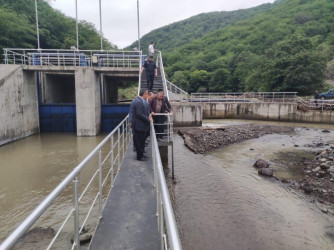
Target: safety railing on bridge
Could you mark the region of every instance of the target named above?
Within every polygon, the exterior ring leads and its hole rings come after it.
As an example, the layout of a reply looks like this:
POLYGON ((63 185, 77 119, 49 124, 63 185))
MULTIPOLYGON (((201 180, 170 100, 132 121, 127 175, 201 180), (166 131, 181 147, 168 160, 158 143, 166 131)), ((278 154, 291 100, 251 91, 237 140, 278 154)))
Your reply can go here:
POLYGON ((161 76, 163 85, 163 88, 165 95, 169 101, 169 95, 167 87, 166 77, 165 75, 163 63, 162 58, 161 51, 158 51, 157 62, 157 67, 161 68, 160 69, 161 76))
POLYGON ((191 102, 272 102, 291 103, 295 103, 297 99, 297 92, 241 92, 239 93, 233 92, 229 93, 192 93, 189 100, 191 102))
POLYGON ((79 235, 83 230, 93 210, 97 213, 95 220, 96 224, 102 216, 102 211, 105 204, 103 204, 103 193, 107 196, 112 189, 118 174, 126 150, 132 136, 130 129, 129 115, 86 157, 38 206, 0 245, 0 250, 11 249, 29 229, 47 210, 51 205, 65 190, 73 185, 73 204, 69 207, 69 211, 64 221, 59 222, 59 228, 49 245, 44 247, 38 246, 44 249, 51 249, 60 235, 64 228, 69 222, 70 218, 74 219, 73 233, 74 237, 73 243, 70 249, 80 249, 80 244, 79 235), (80 186, 79 183, 79 176, 87 167, 92 167, 93 171, 92 175, 85 178, 80 178, 80 186), (91 190, 94 186, 97 193, 93 195, 91 190), (87 179, 87 184, 82 183, 83 179, 87 179), (90 204, 88 200, 93 199, 90 204), (92 163, 92 159, 97 161, 92 163), (84 202, 87 204, 80 206, 84 202), (89 192, 89 197, 86 196, 89 192))
POLYGON ((300 98, 298 98, 296 102, 297 102, 298 108, 300 110, 306 111, 309 110, 322 110, 320 111, 329 110, 334 110, 334 100, 313 99, 309 99, 307 100, 300 98))
POLYGON ((48 49, 41 49, 39 50, 33 49, 4 48, 4 64, 16 64, 40 66, 77 66, 100 67, 134 68, 142 66, 140 63, 142 55, 140 51, 100 50, 70 50, 48 49))
POLYGON ((154 127, 159 129, 155 129, 155 134, 156 134, 158 139, 160 140, 160 138, 165 140, 168 143, 173 141, 173 115, 169 113, 155 113, 153 118, 154 118, 154 127))
MULTIPOLYGON (((157 137, 155 132, 155 128, 153 123, 151 123, 151 128, 152 152, 154 175, 154 184, 156 189, 157 203, 157 213, 158 225, 161 241, 161 245, 160 249, 182 250, 182 248, 177 227, 174 214, 172 205, 169 194, 168 188, 166 182, 158 144, 157 137)), ((167 131, 167 137, 171 136, 167 131)))
POLYGON ((173 93, 179 95, 184 95, 182 96, 187 97, 188 95, 188 93, 182 89, 171 82, 167 80, 166 81, 168 90, 173 93))

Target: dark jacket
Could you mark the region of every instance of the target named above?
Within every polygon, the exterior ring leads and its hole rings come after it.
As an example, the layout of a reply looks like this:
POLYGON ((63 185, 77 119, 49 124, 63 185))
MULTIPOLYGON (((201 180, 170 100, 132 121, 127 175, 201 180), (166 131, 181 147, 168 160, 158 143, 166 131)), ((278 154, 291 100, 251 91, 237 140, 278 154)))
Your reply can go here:
MULTIPOLYGON (((168 112, 172 111, 171 110, 166 103, 165 98, 163 98, 162 101, 161 112, 159 113, 166 113, 166 111, 168 112)), ((157 97, 154 97, 152 100, 150 106, 151 104, 151 112, 157 113, 156 112, 156 107, 157 97)))
POLYGON ((132 103, 132 117, 133 129, 136 131, 143 132, 147 132, 149 129, 150 125, 149 116, 147 112, 147 106, 145 102, 145 99, 144 101, 139 97, 137 97, 132 103))

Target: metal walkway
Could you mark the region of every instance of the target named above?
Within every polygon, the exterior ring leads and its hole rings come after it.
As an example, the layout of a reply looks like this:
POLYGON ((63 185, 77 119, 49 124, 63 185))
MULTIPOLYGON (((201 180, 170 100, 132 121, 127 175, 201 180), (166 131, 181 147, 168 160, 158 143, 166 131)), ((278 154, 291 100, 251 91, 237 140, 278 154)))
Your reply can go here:
POLYGON ((121 170, 115 182, 115 186, 109 196, 103 212, 103 217, 100 222, 90 245, 90 249, 94 250, 119 249, 133 249, 154 250, 160 248, 160 236, 158 230, 158 226, 156 214, 156 197, 153 179, 154 178, 153 165, 151 154, 152 151, 150 143, 146 150, 149 157, 144 161, 136 161, 136 153, 134 153, 131 146, 127 150, 125 157, 121 166, 121 170))

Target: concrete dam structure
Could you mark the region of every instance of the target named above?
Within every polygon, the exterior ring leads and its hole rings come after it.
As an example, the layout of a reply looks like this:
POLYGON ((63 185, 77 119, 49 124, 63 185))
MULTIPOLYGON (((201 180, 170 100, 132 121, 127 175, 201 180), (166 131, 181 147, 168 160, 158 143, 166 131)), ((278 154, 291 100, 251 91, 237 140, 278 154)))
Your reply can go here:
POLYGON ((120 122, 125 117, 129 110, 129 104, 117 104, 118 92, 118 85, 123 82, 134 82, 138 81, 138 68, 102 68, 80 67, 68 66, 64 67, 13 65, 8 64, 6 65, 0 65, 0 110, 2 122, 0 126, 0 145, 11 141, 25 137, 38 132, 49 132, 56 131, 71 132, 75 131, 78 136, 94 136, 101 132, 108 132, 120 122), (115 113, 114 117, 108 117, 108 113, 115 113))

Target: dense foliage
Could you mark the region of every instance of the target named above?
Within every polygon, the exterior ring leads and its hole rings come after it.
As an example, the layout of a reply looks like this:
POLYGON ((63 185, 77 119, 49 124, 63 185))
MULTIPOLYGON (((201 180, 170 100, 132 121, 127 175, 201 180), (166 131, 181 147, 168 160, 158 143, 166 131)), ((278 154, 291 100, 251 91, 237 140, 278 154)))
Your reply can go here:
MULTIPOLYGON (((171 45, 172 52, 163 51, 167 75, 172 82, 191 92, 202 91, 297 91, 301 94, 309 94, 322 87, 327 62, 333 60, 334 48, 334 0, 282 0, 276 2, 264 11, 244 20, 232 23, 207 34, 180 47, 171 45)), ((180 31, 169 32, 164 35, 174 34, 180 31)))
MULTIPOLYGON (((35 14, 35 9, 34 0, 0 0, 0 49, 7 47, 12 48, 37 48, 35 14)), ((71 46, 76 45, 76 33, 75 20, 52 8, 46 1, 38 0, 39 27, 40 31, 40 45, 42 49, 69 49, 71 46)), ((80 49, 100 49, 100 36, 94 25, 85 21, 80 21, 79 26, 79 45, 80 49)), ((105 39, 104 40, 104 48, 109 49, 116 47, 105 39)))
MULTIPOLYGON (((163 51, 171 51, 176 48, 189 43, 193 40, 201 37, 206 34, 241 20, 243 20, 265 11, 271 8, 272 4, 263 4, 263 5, 245 10, 227 11, 206 13, 200 14, 178 22, 173 23, 157 29, 143 36, 141 39, 142 50, 147 54, 148 46, 152 41, 156 42, 156 48, 163 51)), ((130 49, 137 47, 139 41, 136 41, 127 48, 130 49)))

